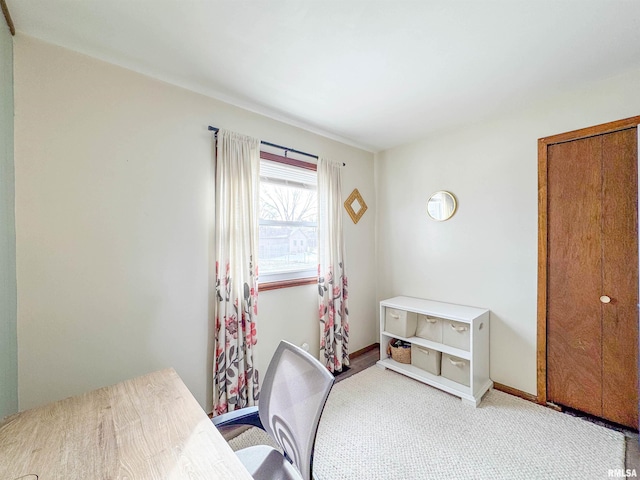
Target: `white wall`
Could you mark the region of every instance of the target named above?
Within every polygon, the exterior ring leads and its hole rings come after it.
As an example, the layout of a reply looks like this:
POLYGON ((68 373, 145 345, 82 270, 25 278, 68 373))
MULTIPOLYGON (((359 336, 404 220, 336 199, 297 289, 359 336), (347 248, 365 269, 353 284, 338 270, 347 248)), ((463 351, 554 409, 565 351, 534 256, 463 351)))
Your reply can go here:
POLYGON ((640 114, 640 69, 552 98, 533 107, 483 123, 433 135, 421 141, 376 154, 377 211, 378 299, 400 294, 483 307, 491 309, 491 376, 494 381, 534 394, 536 389, 537 210, 537 139, 542 137, 640 114), (451 220, 441 223, 430 220, 426 213, 426 201, 433 192, 443 189, 452 191, 458 198, 459 210, 451 220))
POLYGON ((4 22, 0 19, 0 418, 16 412, 18 408, 16 306, 16 272, 14 194, 14 112, 13 89, 13 41, 8 28, 4 22))
MULTIPOLYGON (((345 169, 345 197, 356 185, 368 201, 374 193, 372 154, 88 57, 19 34, 15 39, 15 131, 19 397, 21 410, 168 366, 174 366, 203 408, 211 410, 211 342, 209 244, 211 238, 212 140, 207 125, 222 127, 348 163, 345 169)), ((310 343, 317 350, 319 332, 315 285, 261 293, 259 297, 258 364, 263 376, 269 358, 281 338, 310 343)), ((349 264, 352 350, 356 350, 375 342, 374 208, 356 225, 346 224, 349 264)))

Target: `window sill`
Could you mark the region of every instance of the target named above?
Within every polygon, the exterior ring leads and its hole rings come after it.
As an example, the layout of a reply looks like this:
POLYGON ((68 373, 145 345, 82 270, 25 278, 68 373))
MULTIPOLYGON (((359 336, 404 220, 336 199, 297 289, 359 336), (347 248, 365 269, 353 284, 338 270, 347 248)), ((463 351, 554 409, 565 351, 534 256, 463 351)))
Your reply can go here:
POLYGON ((316 284, 318 280, 316 277, 311 277, 307 278, 304 278, 287 280, 283 280, 271 282, 259 283, 258 290, 259 293, 264 291, 300 286, 307 285, 316 284))

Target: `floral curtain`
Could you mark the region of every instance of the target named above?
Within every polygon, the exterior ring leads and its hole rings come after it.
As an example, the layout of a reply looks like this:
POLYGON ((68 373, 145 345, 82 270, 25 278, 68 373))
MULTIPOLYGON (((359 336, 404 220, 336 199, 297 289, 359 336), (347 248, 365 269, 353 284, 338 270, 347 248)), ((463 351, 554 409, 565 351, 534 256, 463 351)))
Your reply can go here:
POLYGON ((345 255, 342 222, 341 164, 320 158, 317 165, 318 185, 318 220, 319 242, 318 249, 319 261, 318 274, 320 337, 320 357, 330 372, 338 372, 349 365, 348 345, 349 333, 347 297, 348 282, 345 266, 345 255))
POLYGON ((215 163, 215 278, 216 294, 214 302, 215 330, 213 412, 219 414, 257 404, 259 393, 259 376, 254 364, 254 351, 257 339, 256 334, 258 275, 256 260, 258 227, 259 169, 259 140, 220 129, 217 135, 215 163))

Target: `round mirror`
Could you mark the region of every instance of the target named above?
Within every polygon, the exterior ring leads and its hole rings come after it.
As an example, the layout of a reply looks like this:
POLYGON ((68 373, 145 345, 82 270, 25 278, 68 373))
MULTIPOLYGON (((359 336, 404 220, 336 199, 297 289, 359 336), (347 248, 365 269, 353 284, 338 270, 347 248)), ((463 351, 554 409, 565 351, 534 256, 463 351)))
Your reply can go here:
POLYGON ((444 221, 450 219, 454 214, 457 208, 457 202, 455 196, 451 193, 447 191, 438 191, 430 197, 427 203, 427 212, 432 219, 439 221, 444 221))

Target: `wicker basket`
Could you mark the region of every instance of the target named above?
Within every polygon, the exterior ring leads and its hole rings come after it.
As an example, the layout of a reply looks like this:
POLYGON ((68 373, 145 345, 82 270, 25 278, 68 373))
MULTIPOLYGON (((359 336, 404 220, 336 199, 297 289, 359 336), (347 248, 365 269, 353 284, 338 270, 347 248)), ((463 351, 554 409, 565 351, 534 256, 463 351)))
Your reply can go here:
POLYGON ((398 339, 391 339, 389 342, 388 348, 387 350, 392 359, 400 363, 407 364, 411 364, 411 348, 396 347, 395 344, 398 339))

